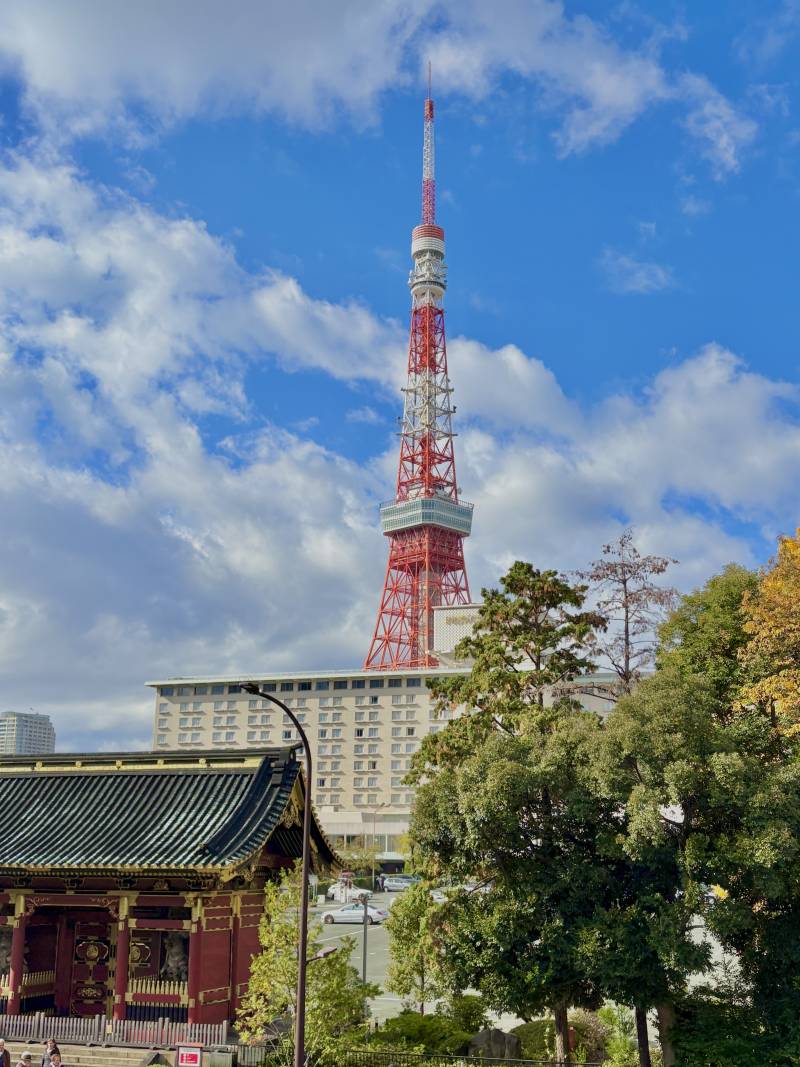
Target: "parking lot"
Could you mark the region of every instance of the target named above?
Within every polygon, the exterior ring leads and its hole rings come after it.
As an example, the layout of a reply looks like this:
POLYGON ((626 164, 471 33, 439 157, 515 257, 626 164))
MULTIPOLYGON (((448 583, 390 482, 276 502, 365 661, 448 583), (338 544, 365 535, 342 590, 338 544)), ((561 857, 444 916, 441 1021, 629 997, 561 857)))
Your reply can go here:
MULTIPOLYGON (((382 994, 371 1002, 373 1017, 380 1021, 401 1011, 400 998, 385 991, 384 987, 389 959, 388 946, 388 933, 384 925, 380 924, 367 927, 367 980, 381 986, 382 994)), ((346 936, 355 937, 356 943, 351 961, 361 975, 362 968, 363 924, 337 924, 321 926, 322 949, 334 945, 346 936)), ((400 893, 375 893, 370 902, 381 910, 389 910, 392 901, 401 895, 400 893)), ((323 911, 336 909, 342 905, 331 902, 323 907, 315 907, 312 911, 312 922, 318 922, 323 911)))
MULTIPOLYGON (((381 994, 370 1001, 373 1019, 379 1022, 396 1015, 402 1010, 402 998, 385 991, 386 974, 389 962, 388 932, 384 924, 367 927, 367 980, 381 986, 381 994)), ((334 945, 344 937, 352 936, 356 943, 350 960, 360 975, 362 970, 363 924, 320 925, 322 948, 334 945)), ((401 892, 375 893, 370 901, 381 910, 390 910, 391 904, 401 896, 401 892)), ((491 1023, 508 1031, 523 1021, 514 1015, 492 1015, 491 1023)), ((321 915, 326 911, 341 907, 339 903, 329 902, 324 906, 312 909, 311 923, 319 923, 321 915)), ((426 1011, 434 1009, 435 1002, 426 1003, 426 1011)), ((475 992, 467 988, 466 993, 475 992)))

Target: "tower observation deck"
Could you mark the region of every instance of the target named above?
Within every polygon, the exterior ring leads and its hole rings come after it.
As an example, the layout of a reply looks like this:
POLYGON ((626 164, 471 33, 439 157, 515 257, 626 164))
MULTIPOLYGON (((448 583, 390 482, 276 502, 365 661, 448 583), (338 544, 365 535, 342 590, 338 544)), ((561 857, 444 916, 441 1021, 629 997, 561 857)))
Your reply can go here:
POLYGON ((434 105, 429 93, 424 105, 422 220, 412 231, 411 250, 413 265, 408 278, 412 301, 407 380, 400 434, 400 451, 395 499, 380 505, 381 530, 390 540, 388 566, 374 634, 364 666, 369 669, 436 666, 433 648, 433 608, 470 602, 462 540, 470 534, 473 506, 459 499, 454 452, 452 389, 448 375, 443 300, 446 287, 445 234, 435 220, 434 105))

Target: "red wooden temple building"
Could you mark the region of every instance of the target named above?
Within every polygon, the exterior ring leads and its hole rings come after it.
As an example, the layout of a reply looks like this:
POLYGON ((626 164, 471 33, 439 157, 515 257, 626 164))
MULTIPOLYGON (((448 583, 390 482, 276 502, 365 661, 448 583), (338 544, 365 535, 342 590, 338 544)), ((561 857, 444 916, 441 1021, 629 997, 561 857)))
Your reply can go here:
MULTIPOLYGON (((264 882, 300 858, 304 780, 292 749, 217 752, 7 757, 0 759, 0 1013, 51 1012, 56 1015, 168 1018, 196 1023, 232 1021, 248 982, 251 957, 258 952, 258 926, 262 915, 264 882)), ((317 869, 329 867, 336 858, 315 818, 312 829, 312 856, 317 869)))

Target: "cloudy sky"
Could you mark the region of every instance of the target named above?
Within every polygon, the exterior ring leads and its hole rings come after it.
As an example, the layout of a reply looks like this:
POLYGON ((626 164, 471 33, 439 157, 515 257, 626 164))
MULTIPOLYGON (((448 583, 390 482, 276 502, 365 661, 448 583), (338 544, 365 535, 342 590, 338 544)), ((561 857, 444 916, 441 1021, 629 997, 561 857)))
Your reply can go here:
POLYGON ((152 703, 143 681, 177 674, 321 668, 359 664, 367 650, 387 554, 377 527, 377 503, 391 495, 408 309, 409 230, 418 220, 423 69, 431 59, 437 108, 438 215, 447 232, 449 357, 458 410, 459 481, 477 511, 466 558, 473 590, 493 582, 514 557, 564 569, 580 566, 629 523, 643 548, 679 558, 675 582, 690 589, 731 559, 758 566, 798 520, 799 461, 800 5, 796 0, 743 0, 735 5, 533 0, 293 0, 8 1, 0 12, 0 706, 53 714, 62 748, 146 746, 152 703))

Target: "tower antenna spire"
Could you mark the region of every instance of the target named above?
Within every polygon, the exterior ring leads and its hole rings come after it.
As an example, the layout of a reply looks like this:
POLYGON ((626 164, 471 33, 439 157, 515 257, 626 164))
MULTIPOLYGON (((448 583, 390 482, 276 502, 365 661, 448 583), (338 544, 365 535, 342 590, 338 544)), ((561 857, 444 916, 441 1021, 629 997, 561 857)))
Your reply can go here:
POLYGON ((407 385, 405 389, 395 499, 380 506, 381 527, 390 542, 387 572, 371 646, 364 665, 366 669, 391 670, 435 666, 433 624, 435 607, 470 603, 462 540, 471 533, 472 505, 460 499, 455 467, 452 392, 448 375, 443 300, 447 282, 444 231, 435 221, 434 106, 431 94, 431 68, 428 64, 428 94, 424 104, 422 223, 413 229, 411 247, 413 265, 409 279, 412 301, 407 385))
POLYGON ((435 153, 434 130, 434 104, 431 94, 431 66, 429 61, 428 68, 428 95, 424 104, 423 168, 422 195, 422 224, 435 224, 435 153))

